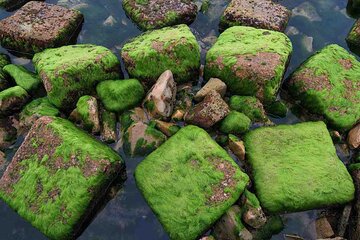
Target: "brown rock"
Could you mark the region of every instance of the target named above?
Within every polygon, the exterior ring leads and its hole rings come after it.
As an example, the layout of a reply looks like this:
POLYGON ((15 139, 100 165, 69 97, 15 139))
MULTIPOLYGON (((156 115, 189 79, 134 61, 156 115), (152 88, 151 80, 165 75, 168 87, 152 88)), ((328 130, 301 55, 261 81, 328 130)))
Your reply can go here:
POLYGON ((212 89, 206 96, 203 101, 193 107, 187 112, 185 116, 185 120, 187 123, 197 125, 204 128, 209 128, 227 116, 231 112, 226 102, 222 99, 220 94, 212 89))
POLYGON ((156 128, 166 135, 168 137, 170 137, 176 133, 180 128, 177 124, 173 123, 166 122, 158 120, 155 120, 156 126, 156 128))
POLYGON ((321 217, 315 221, 315 226, 316 228, 317 238, 323 239, 321 238, 330 238, 334 236, 335 235, 333 230, 331 226, 326 217, 321 217))
POLYGON ((194 100, 198 102, 202 101, 205 96, 212 90, 214 90, 218 92, 223 98, 225 94, 227 89, 227 88, 226 84, 219 79, 217 78, 210 78, 210 80, 198 91, 194 97, 194 100))
POLYGON ((229 137, 228 141, 230 150, 234 153, 235 156, 241 161, 245 160, 245 147, 243 141, 240 140, 240 139, 233 135, 229 135, 229 137))
POLYGON ((349 131, 347 140, 350 147, 350 148, 355 149, 359 148, 360 146, 360 123, 359 123, 349 131))
POLYGON ((183 120, 185 113, 185 112, 186 111, 182 110, 179 109, 175 111, 171 117, 171 119, 175 121, 179 121, 183 120))

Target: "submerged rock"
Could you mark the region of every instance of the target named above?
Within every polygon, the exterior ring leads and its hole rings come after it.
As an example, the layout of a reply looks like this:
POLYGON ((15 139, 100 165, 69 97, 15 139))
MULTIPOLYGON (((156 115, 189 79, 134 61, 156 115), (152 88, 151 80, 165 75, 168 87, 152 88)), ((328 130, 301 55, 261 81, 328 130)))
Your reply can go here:
POLYGON ((87 44, 82 44, 60 47, 61 48, 48 49, 34 56, 33 61, 36 69, 44 84, 50 102, 60 109, 68 110, 72 110, 81 96, 92 93, 94 87, 98 82, 110 79, 118 79, 120 76, 120 63, 116 56, 111 51, 104 47, 87 44))
POLYGON ((186 122, 190 124, 197 125, 204 128, 209 128, 226 117, 230 112, 229 108, 226 102, 222 99, 220 94, 213 89, 204 99, 204 100, 191 108, 186 114, 184 118, 186 122))
POLYGON ((337 130, 346 130, 352 127, 360 117, 360 63, 350 54, 340 46, 334 44, 326 47, 312 56, 299 67, 290 77, 287 83, 287 87, 292 96, 296 99, 300 100, 303 106, 313 113, 324 116, 328 123, 337 130))
POLYGON ((198 91, 194 97, 194 100, 198 102, 202 101, 205 97, 211 90, 214 90, 218 92, 221 96, 222 97, 224 97, 226 93, 227 87, 225 83, 219 79, 215 78, 210 78, 208 82, 198 91))
POLYGON ((347 141, 351 149, 356 149, 360 147, 360 123, 358 123, 350 130, 348 134, 347 141))
POLYGON ((70 239, 75 238, 85 226, 84 224, 88 221, 89 213, 95 209, 96 205, 106 192, 108 187, 115 178, 125 173, 125 164, 118 154, 109 147, 94 139, 68 121, 60 118, 52 117, 42 117, 36 121, 23 143, 16 153, 0 181, 0 198, 26 220, 50 239, 70 239))
POLYGON ((220 29, 225 29, 229 27, 242 25, 243 26, 249 26, 257 28, 279 31, 283 32, 287 25, 289 19, 292 13, 285 7, 280 4, 274 2, 270 0, 232 0, 226 9, 221 17, 220 24, 220 29))
POLYGON ((0 41, 2 46, 11 50, 24 53, 36 53, 48 48, 53 48, 68 44, 71 38, 80 27, 80 26, 83 21, 83 16, 78 10, 72 10, 59 6, 38 1, 31 1, 22 7, 11 16, 0 21, 0 41))
POLYGON ((21 110, 28 101, 30 98, 27 92, 22 88, 18 86, 14 86, 16 87, 12 87, 0 92, 0 115, 8 115, 17 111, 21 110))
POLYGON ((244 114, 252 120, 250 121, 259 122, 266 122, 268 119, 262 104, 256 97, 248 96, 237 96, 235 95, 230 98, 229 105, 231 109, 240 112, 244 114))
POLYGON ((85 95, 80 98, 77 103, 76 108, 78 115, 79 116, 81 120, 81 124, 84 129, 94 134, 99 133, 100 131, 99 106, 98 108, 98 106, 97 99, 91 96, 85 95))
POLYGON ((278 213, 300 211, 328 206, 344 204, 351 201, 354 197, 354 185, 350 176, 346 168, 336 155, 336 151, 326 126, 323 122, 308 122, 294 125, 282 125, 274 127, 264 127, 249 132, 245 137, 245 143, 247 156, 247 160, 252 168, 254 183, 257 195, 263 208, 270 213, 278 213))
POLYGON ((127 14, 140 28, 147 30, 159 28, 183 23, 190 24, 196 18, 197 12, 197 6, 194 1, 190 0, 173 0, 169 1, 159 0, 123 0, 123 7, 127 14))
POLYGON ((224 133, 231 134, 229 133, 236 134, 240 134, 244 133, 249 130, 249 129, 251 125, 251 121, 245 114, 237 112, 238 111, 231 111, 223 120, 220 125, 220 130, 224 133))
POLYGON ((42 83, 40 79, 36 74, 31 72, 24 67, 18 65, 10 64, 3 67, 4 72, 6 73, 13 78, 16 84, 26 90, 27 92, 32 93, 36 92, 36 90, 38 90, 42 83))
POLYGON ((182 24, 172 27, 167 27, 157 30, 147 32, 126 43, 122 49, 121 55, 123 59, 129 75, 140 80, 145 82, 151 86, 165 70, 171 70, 174 76, 174 80, 178 83, 197 80, 200 66, 200 48, 195 37, 188 26, 182 24))
POLYGON ((303 2, 292 10, 292 15, 293 17, 298 16, 303 17, 309 21, 312 22, 320 21, 322 20, 317 11, 314 5, 308 1, 304 1, 306 2, 303 2))
POLYGON ((214 224, 216 220, 222 216, 230 206, 232 206, 240 196, 249 180, 247 175, 242 172, 230 156, 203 129, 193 126, 188 126, 183 128, 152 153, 138 165, 135 171, 135 178, 138 187, 168 233, 171 239, 196 239, 214 224))
POLYGON ((116 134, 117 129, 116 128, 117 118, 116 114, 106 110, 102 108, 101 111, 101 122, 100 120, 101 126, 101 138, 104 142, 108 143, 112 143, 116 141, 117 137, 117 132, 116 134))
POLYGON ((282 33, 268 30, 257 29, 250 27, 236 26, 228 29, 222 33, 213 47, 206 53, 205 78, 217 77, 223 80, 231 93, 241 95, 255 96, 260 99, 263 103, 270 103, 275 100, 284 73, 292 50, 292 46, 288 37, 282 33))

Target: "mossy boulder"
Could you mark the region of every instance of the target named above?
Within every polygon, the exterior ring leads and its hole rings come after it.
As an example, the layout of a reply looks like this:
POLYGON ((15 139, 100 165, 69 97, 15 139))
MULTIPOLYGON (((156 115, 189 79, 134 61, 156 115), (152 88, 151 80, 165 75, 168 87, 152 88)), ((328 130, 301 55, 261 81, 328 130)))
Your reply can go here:
POLYGON ((216 222, 227 210, 231 206, 235 203, 243 191, 249 180, 248 176, 242 172, 233 160, 208 134, 205 130, 194 126, 188 126, 183 128, 152 153, 138 165, 135 171, 135 178, 138 187, 168 233, 171 239, 196 239, 216 222))
POLYGON ((74 239, 81 231, 89 216, 114 179, 125 172, 125 165, 120 156, 109 147, 94 139, 68 121, 60 118, 52 117, 42 117, 36 121, 23 143, 16 153, 0 181, 0 198, 26 220, 51 239, 74 239))
POLYGON ((98 103, 96 98, 88 95, 85 95, 80 98, 77 103, 76 108, 78 114, 81 120, 82 126, 84 129, 90 132, 95 134, 100 132, 99 108, 98 103))
POLYGON ((121 113, 136 106, 140 104, 145 95, 144 88, 138 80, 134 79, 129 79, 125 80, 110 80, 99 83, 96 88, 97 93, 104 106, 108 111, 121 113))
POLYGON ((335 205, 340 205, 351 201, 354 197, 354 184, 346 168, 336 155, 336 151, 326 126, 323 122, 309 122, 293 125, 282 125, 274 127, 263 127, 250 132, 245 137, 245 142, 247 159, 252 169, 254 185, 262 207, 270 213, 277 213, 301 211, 335 205))
POLYGON ((21 110, 28 101, 30 97, 26 91, 22 88, 20 86, 16 86, 7 89, 0 92, 0 115, 8 115, 17 111, 21 110))
POLYGON ((221 35, 211 49, 207 52, 205 70, 205 79, 216 77, 222 79, 226 84, 230 92, 237 95, 254 96, 258 98, 264 103, 269 103, 275 100, 284 73, 292 50, 292 45, 289 38, 285 34, 278 32, 242 26, 237 26, 226 29, 221 35))
POLYGON ((197 80, 200 66, 200 48, 195 37, 187 25, 182 24, 172 27, 167 27, 157 30, 147 32, 133 39, 124 45, 121 54, 127 70, 130 76, 145 82, 151 86, 158 79, 161 74, 167 70, 171 70, 174 76, 174 80, 178 83, 197 80))
POLYGON ((237 112, 238 111, 231 111, 222 121, 220 125, 220 130, 224 133, 231 134, 229 133, 236 134, 240 134, 244 133, 249 130, 249 129, 251 125, 251 121, 245 114, 237 112))
POLYGON ((248 96, 239 96, 235 95, 230 98, 229 105, 229 107, 233 110, 240 112, 244 114, 252 120, 250 121, 259 122, 264 122, 268 119, 265 112, 264 108, 262 104, 256 97, 248 96))
POLYGON ((290 93, 295 99, 300 100, 302 105, 311 112, 324 117, 330 126, 338 130, 348 130, 355 124, 360 117, 360 62, 353 56, 340 46, 334 44, 327 46, 312 56, 301 65, 290 77, 287 86, 290 93))
POLYGON ((288 110, 286 104, 281 101, 274 101, 274 102, 266 106, 266 112, 271 115, 275 117, 279 117, 281 118, 286 117, 288 110))
POLYGON ((84 95, 91 94, 98 82, 106 80, 120 78, 120 63, 116 56, 109 50, 105 47, 87 44, 80 44, 78 45, 65 46, 60 48, 48 49, 35 55, 33 61, 37 72, 41 78, 48 95, 49 101, 57 107, 61 109, 69 110, 73 110, 79 98, 84 95))
POLYGON ((124 0, 122 3, 123 7, 127 14, 139 27, 146 30, 155 29, 178 24, 184 23, 188 24, 192 22, 196 17, 197 11, 197 6, 194 1, 190 0, 176 0, 166 1, 166 3, 162 0, 124 0))
POLYGON ((16 84, 24 89, 29 93, 33 93, 37 91, 42 84, 41 80, 35 73, 31 72, 24 67, 18 65, 10 64, 3 67, 3 71, 9 75, 15 82, 16 84))
POLYGON ((39 52, 47 48, 52 48, 61 46, 69 43, 69 42, 76 34, 80 28, 83 21, 83 16, 79 11, 52 4, 45 3, 40 1, 31 1, 22 7, 12 15, 0 21, 0 41, 2 46, 11 50, 18 52, 31 54, 39 52))

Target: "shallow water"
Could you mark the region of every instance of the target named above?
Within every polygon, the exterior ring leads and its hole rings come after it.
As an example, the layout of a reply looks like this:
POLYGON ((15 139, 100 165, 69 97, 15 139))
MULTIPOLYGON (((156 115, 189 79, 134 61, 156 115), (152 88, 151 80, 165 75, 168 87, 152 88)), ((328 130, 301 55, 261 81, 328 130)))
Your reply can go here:
MULTIPOLYGON (((119 152, 126 162, 128 178, 123 187, 112 200, 107 203, 81 235, 79 239, 102 239, 106 240, 115 239, 119 240, 126 239, 168 239, 167 235, 136 187, 133 175, 135 167, 143 159, 139 158, 135 159, 126 158, 123 153, 119 152)), ((347 0, 310 0, 306 2, 314 7, 310 19, 302 16, 293 16, 290 21, 286 32, 292 41, 294 49, 286 77, 302 62, 314 52, 331 43, 336 43, 348 49, 345 38, 355 20, 348 16, 346 12, 347 0)), ((94 0, 67 0, 74 5, 85 3, 89 6, 81 9, 86 18, 78 39, 78 43, 91 43, 106 46, 119 56, 119 51, 127 40, 142 33, 131 20, 126 17, 121 5, 121 0, 104 0, 100 1, 94 0), (111 26, 104 26, 103 23, 110 15, 117 21, 111 26)), ((206 52, 214 40, 214 36, 219 36, 218 28, 219 18, 228 1, 224 0, 211 0, 210 9, 205 13, 199 13, 194 23, 190 26, 198 39, 202 48, 202 63, 206 52)), ((8 240, 39 239, 47 239, 43 235, 20 217, 2 202, 0 200, 0 239, 8 240)), ((283 239, 283 234, 288 233, 301 235, 307 239, 314 239, 314 226, 312 222, 316 215, 317 210, 284 215, 285 229, 271 239, 283 239)), ((276 124, 285 123, 290 124, 301 121, 294 115, 290 112, 286 118, 278 119, 272 119, 276 124)), ((295 8, 304 3, 304 0, 280 0, 279 2, 291 9, 295 8)), ((30 69, 34 69, 29 60, 11 55, 13 63, 24 65, 30 69)), ((19 139, 17 143, 6 152, 9 161, 23 139, 19 139)), ((0 9, 0 19, 12 14, 0 9)), ((52 0, 48 3, 57 3, 57 0, 52 0)), ((3 48, 0 52, 7 52, 3 48)), ((348 160, 342 156, 342 160, 348 160)))

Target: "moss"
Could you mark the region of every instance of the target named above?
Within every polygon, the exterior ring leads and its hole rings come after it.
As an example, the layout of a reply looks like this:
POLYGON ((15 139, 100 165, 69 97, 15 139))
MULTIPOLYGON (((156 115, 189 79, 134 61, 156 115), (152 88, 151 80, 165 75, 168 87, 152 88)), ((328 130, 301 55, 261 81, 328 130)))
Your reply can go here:
POLYGON ((119 113, 127 110, 141 103, 141 102, 144 97, 145 92, 143 87, 139 81, 135 79, 129 79, 127 80, 110 80, 99 83, 96 88, 98 95, 104 106, 108 111, 117 112, 119 113))
POLYGON ((43 117, 36 122, 21 147, 15 155, 11 164, 13 168, 0 181, 0 197, 21 216, 51 239, 70 239, 75 238, 75 232, 79 230, 85 219, 114 178, 124 170, 124 163, 120 156, 109 147, 92 138, 86 133, 80 130, 67 120, 53 117, 43 117))
POLYGON ((231 133, 236 134, 240 134, 245 132, 249 130, 251 124, 251 120, 244 114, 236 111, 231 111, 220 124, 220 131, 227 134, 231 133))
POLYGON ((263 102, 267 103, 275 100, 276 94, 280 86, 283 75, 292 50, 292 44, 288 37, 282 33, 268 30, 258 29, 242 26, 237 26, 226 29, 220 36, 217 41, 207 53, 206 57, 205 74, 206 81, 212 77, 220 78, 226 83, 228 90, 234 94, 256 96, 260 97, 263 102), (241 65, 241 62, 248 62, 245 64, 252 68, 244 68, 245 65, 241 65), (267 61, 265 65, 262 65, 262 61, 267 61), (264 55, 268 58, 264 60, 264 55))
POLYGON ((35 91, 40 87, 42 82, 41 81, 36 74, 29 71, 24 67, 19 65, 9 64, 10 65, 6 65, 3 69, 7 74, 13 78, 17 85, 23 88, 28 92, 30 93, 35 91))
POLYGON ((326 47, 316 53, 307 60, 291 75, 287 86, 290 92, 293 97, 300 100, 302 105, 313 113, 324 116, 330 126, 338 130, 347 130, 351 128, 360 117, 360 62, 353 56, 340 46, 334 44, 326 47))
POLYGON ((28 98, 28 93, 23 88, 19 86, 14 86, 16 87, 12 87, 0 92, 0 101, 4 101, 14 97, 21 98, 28 98))
POLYGON ((45 98, 39 98, 32 101, 24 107, 20 114, 20 123, 21 121, 24 125, 31 126, 35 121, 35 120, 43 116, 58 116, 60 115, 60 111, 50 103, 47 97, 43 97, 45 98))
POLYGON ((111 79, 116 79, 120 77, 120 64, 118 59, 111 51, 104 47, 86 44, 74 45, 51 49, 36 54, 33 59, 36 70, 42 79, 50 101, 54 105, 59 108, 68 110, 74 108, 77 101, 82 95, 90 94, 98 82, 111 79))
POLYGON ((259 198, 262 207, 270 213, 291 212, 319 208, 328 206, 345 204, 354 198, 354 185, 350 175, 343 164, 336 155, 336 151, 326 126, 323 122, 309 122, 293 125, 282 125, 274 127, 263 127, 250 132, 245 137, 245 143, 247 159, 252 169, 254 183, 257 197, 259 198))
POLYGON ((286 117, 287 111, 287 107, 283 102, 279 101, 276 101, 270 104, 271 105, 266 106, 266 110, 268 114, 278 117, 282 118, 286 117))
POLYGON ((122 50, 121 55, 124 60, 126 68, 130 76, 131 76, 145 82, 154 83, 163 72, 167 70, 171 70, 174 76, 175 81, 179 83, 198 79, 198 73, 200 65, 200 49, 196 39, 187 25, 178 25, 174 27, 166 27, 159 30, 149 31, 137 37, 125 44, 122 50))
POLYGON ((360 163, 353 163, 355 164, 350 164, 349 169, 350 173, 351 171, 360 170, 360 163))
POLYGON ((107 143, 112 143, 116 141, 116 133, 117 117, 115 113, 102 109, 101 114, 101 132, 102 140, 106 142, 107 143))
POLYGON ((87 95, 80 97, 76 105, 76 109, 82 121, 84 129, 91 131, 94 127, 94 122, 90 115, 91 115, 90 110, 91 112, 91 107, 89 102, 93 99, 96 101, 92 96, 87 95))
POLYGON ((270 216, 264 226, 258 230, 256 232, 253 236, 253 239, 256 240, 267 240, 271 239, 272 236, 279 233, 284 229, 284 225, 282 220, 280 216, 270 216))
POLYGON ((240 112, 244 114, 248 117, 253 121, 258 122, 263 122, 267 120, 263 106, 259 100, 255 97, 249 96, 237 96, 235 95, 230 98, 229 105, 231 109, 240 112))
POLYGON ((7 54, 3 53, 0 53, 0 69, 1 69, 7 65, 12 63, 11 62, 10 58, 7 54))
POLYGON ((351 47, 360 47, 360 37, 359 33, 360 27, 360 21, 356 21, 352 27, 350 31, 347 36, 346 40, 349 45, 351 45, 351 47))
POLYGON ((201 6, 200 10, 202 13, 206 13, 209 9, 210 5, 210 1, 208 0, 203 0, 201 6))
POLYGON ((248 205, 249 203, 252 207, 257 208, 261 208, 260 203, 258 199, 255 194, 247 190, 245 190, 243 194, 244 194, 245 198, 248 200, 247 203, 248 205))
POLYGON ((183 128, 157 149, 138 165, 135 171, 135 178, 138 187, 168 233, 171 239, 194 239, 198 237, 212 225, 237 200, 248 182, 248 177, 238 167, 226 151, 216 144, 206 132, 200 128, 193 126, 188 126, 183 128), (225 189, 217 188, 224 178, 228 178, 229 184, 225 189), (215 196, 222 191, 226 191, 228 197, 217 201, 215 196), (232 173, 230 177, 218 168, 218 164, 223 164, 231 174, 232 173))

